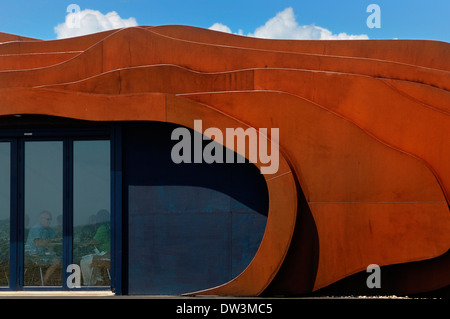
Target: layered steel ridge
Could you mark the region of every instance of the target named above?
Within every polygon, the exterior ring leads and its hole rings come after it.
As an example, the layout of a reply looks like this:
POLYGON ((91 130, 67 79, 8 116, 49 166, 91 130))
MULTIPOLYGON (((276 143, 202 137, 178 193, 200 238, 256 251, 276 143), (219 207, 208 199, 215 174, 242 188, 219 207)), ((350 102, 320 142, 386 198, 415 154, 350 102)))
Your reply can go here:
POLYGON ((265 175, 269 196, 269 210, 266 230, 259 249, 249 266, 238 276, 229 282, 195 294, 234 295, 259 295, 263 293, 298 294, 316 291, 366 269, 371 263, 381 266, 406 265, 390 284, 396 292, 411 293, 438 289, 450 285, 450 262, 448 256, 450 244, 450 44, 436 41, 406 40, 338 40, 322 41, 257 39, 193 27, 172 25, 166 26, 124 28, 74 38, 46 41, 0 33, 0 115, 37 114, 93 121, 159 121, 179 124, 194 129, 194 120, 201 119, 204 127, 215 127, 223 130, 234 127, 279 128, 280 165, 277 173, 265 175))

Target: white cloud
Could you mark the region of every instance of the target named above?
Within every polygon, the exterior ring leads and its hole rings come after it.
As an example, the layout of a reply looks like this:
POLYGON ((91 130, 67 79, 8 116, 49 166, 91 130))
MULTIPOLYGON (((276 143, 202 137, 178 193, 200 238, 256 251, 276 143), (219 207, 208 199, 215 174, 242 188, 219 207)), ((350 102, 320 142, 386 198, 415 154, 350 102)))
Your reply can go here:
POLYGON ((96 10, 87 9, 74 13, 72 12, 67 14, 64 23, 58 24, 54 29, 58 39, 80 36, 97 32, 126 27, 137 26, 137 22, 135 18, 131 17, 127 19, 122 18, 114 11, 104 14, 96 10))
MULTIPOLYGON (((221 31, 221 32, 232 33, 231 29, 227 26, 221 23, 215 23, 210 27, 209 28, 210 30, 221 31)), ((243 32, 240 28, 237 34, 242 35, 243 35, 243 32)))
POLYGON ((213 30, 218 31, 229 33, 232 33, 231 29, 227 26, 223 24, 219 23, 214 23, 209 29, 213 30))
MULTIPOLYGON (((364 34, 358 35, 349 35, 345 33, 334 34, 328 29, 313 25, 301 25, 297 22, 294 11, 291 7, 289 7, 278 13, 274 17, 270 19, 263 25, 255 29, 254 33, 249 33, 248 36, 260 38, 275 39, 294 39, 315 40, 358 39, 368 39, 368 36, 364 34)), ((231 33, 231 29, 227 25, 220 24, 221 31, 231 33)), ((217 23, 209 28, 216 31, 217 23)), ((241 30, 239 34, 243 34, 241 30)))

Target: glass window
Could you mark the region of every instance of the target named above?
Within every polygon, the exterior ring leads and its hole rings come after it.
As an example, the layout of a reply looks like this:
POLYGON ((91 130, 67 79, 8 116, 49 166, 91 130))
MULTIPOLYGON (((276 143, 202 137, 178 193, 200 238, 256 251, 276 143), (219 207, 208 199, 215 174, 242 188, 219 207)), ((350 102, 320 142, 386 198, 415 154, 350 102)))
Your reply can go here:
POLYGON ((73 262, 80 265, 82 276, 82 286, 110 286, 110 164, 110 141, 96 140, 94 141, 74 141, 73 154, 73 262))
POLYGON ((0 142, 0 286, 9 286, 9 271, 10 247, 9 249, 10 241, 10 199, 11 173, 10 162, 11 164, 10 155, 10 142, 0 142))
POLYGON ((24 286, 62 286, 62 225, 63 203, 63 141, 30 141, 25 143, 24 154, 25 169, 24 174, 24 220, 25 226, 24 251, 24 286))

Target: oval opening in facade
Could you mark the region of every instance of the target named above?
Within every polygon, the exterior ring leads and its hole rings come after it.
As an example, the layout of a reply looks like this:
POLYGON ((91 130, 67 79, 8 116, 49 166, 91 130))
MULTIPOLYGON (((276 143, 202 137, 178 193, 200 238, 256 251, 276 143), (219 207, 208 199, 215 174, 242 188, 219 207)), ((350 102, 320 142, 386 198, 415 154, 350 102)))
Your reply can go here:
MULTIPOLYGON (((171 133, 180 125, 158 122, 133 122, 124 124, 122 129, 124 191, 126 196, 123 210, 128 210, 128 294, 181 294, 214 287, 225 283, 236 277, 248 266, 260 245, 266 226, 268 207, 268 194, 265 179, 256 166, 249 162, 243 163, 174 163, 171 158, 171 150, 177 142, 171 139, 171 133)), ((190 129, 191 136, 197 133, 190 129)), ((209 140, 202 143, 216 143, 209 140)))

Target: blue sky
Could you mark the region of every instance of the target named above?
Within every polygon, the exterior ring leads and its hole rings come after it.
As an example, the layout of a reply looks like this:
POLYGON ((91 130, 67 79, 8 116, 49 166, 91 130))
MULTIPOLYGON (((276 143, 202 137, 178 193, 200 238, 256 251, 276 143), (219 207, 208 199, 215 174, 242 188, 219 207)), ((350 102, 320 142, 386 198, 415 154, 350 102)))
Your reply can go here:
MULTIPOLYGON (((267 37, 284 38, 305 37, 322 38, 326 35, 347 38, 352 35, 374 39, 426 39, 450 42, 450 0, 313 0, 305 1, 269 0, 228 0, 224 1, 206 0, 191 1, 183 0, 23 0, 0 0, 0 31, 48 40, 58 38, 54 27, 65 22, 68 6, 75 3, 85 15, 96 12, 97 22, 90 19, 82 20, 84 32, 92 32, 100 27, 111 28, 102 23, 112 17, 105 17, 107 13, 114 11, 116 20, 132 22, 138 25, 154 25, 181 24, 209 28, 218 22, 229 31, 240 34, 258 36, 257 30, 264 31, 267 37), (377 4, 380 9, 381 28, 369 28, 366 22, 371 13, 366 11, 368 4, 377 4)), ((75 35, 66 33, 65 37, 75 35)))

